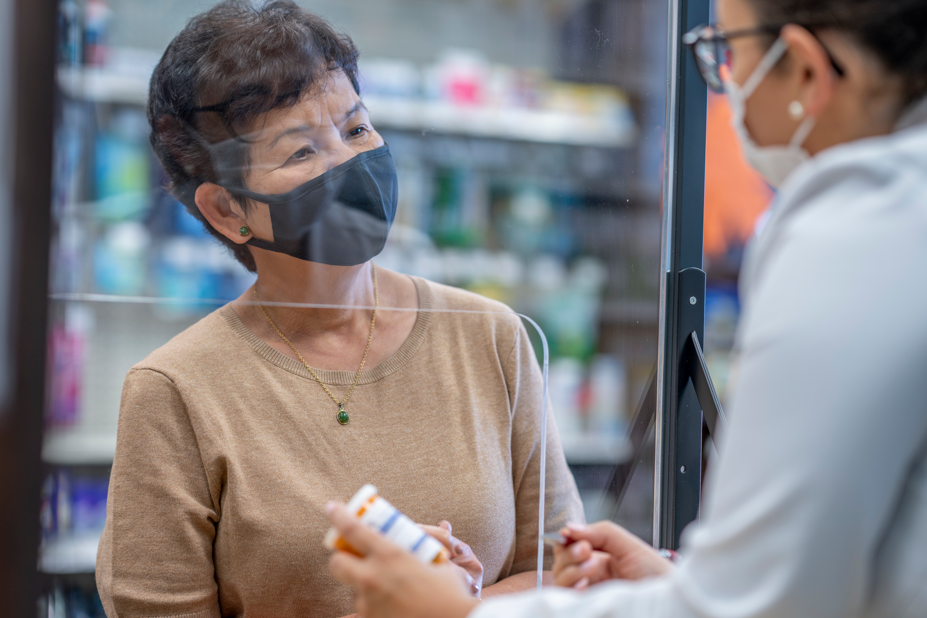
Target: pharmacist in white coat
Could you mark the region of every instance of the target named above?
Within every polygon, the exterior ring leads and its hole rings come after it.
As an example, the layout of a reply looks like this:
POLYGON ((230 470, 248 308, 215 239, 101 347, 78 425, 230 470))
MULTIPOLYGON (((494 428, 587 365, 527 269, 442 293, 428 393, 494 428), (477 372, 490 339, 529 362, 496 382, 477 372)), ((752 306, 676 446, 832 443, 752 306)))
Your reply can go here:
POLYGON ((750 247, 741 278, 744 312, 738 336, 739 374, 729 404, 730 422, 709 477, 701 521, 687 529, 678 566, 612 523, 599 523, 566 531, 577 543, 558 551, 554 571, 560 588, 478 602, 468 598, 451 572, 423 566, 331 505, 330 518, 367 558, 335 554, 330 565, 336 577, 356 587, 356 608, 366 618, 639 618, 927 618, 927 36, 927 3, 923 0, 719 0, 720 26, 688 34, 708 84, 728 92, 747 159, 780 190, 766 225, 750 247))

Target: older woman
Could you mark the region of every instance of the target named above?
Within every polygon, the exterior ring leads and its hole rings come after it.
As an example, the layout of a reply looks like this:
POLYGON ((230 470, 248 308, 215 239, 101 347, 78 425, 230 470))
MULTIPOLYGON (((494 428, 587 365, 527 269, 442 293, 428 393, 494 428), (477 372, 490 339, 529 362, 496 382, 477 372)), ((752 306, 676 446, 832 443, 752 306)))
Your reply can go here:
MULTIPOLYGON (((351 590, 330 577, 323 537, 328 526, 323 507, 332 496, 346 499, 368 481, 417 522, 442 525, 429 529, 448 546, 474 594, 485 583, 484 595, 529 588, 535 580, 540 439, 540 374, 524 328, 507 308, 476 295, 376 268, 370 260, 382 249, 396 208, 396 176, 388 148, 372 126, 358 91, 355 47, 324 21, 289 2, 225 2, 191 21, 169 46, 153 76, 149 106, 152 145, 171 180, 171 191, 258 279, 253 289, 188 329, 132 369, 125 382, 106 524, 97 562, 98 585, 108 616, 341 616, 351 612, 351 590), (487 311, 493 314, 440 313, 445 309, 487 311), (291 304, 334 305, 348 308, 299 308, 291 304), (376 307, 415 309, 419 311, 376 311, 376 307)), ((548 435, 546 515, 552 531, 583 515, 553 424, 548 435)))

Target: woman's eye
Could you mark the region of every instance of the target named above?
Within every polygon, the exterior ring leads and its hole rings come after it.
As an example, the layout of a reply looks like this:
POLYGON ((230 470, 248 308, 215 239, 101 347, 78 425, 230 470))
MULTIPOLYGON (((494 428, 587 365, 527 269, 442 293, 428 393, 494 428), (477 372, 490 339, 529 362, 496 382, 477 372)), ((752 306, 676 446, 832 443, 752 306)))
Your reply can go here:
POLYGON ((306 160, 312 153, 311 149, 307 148, 302 148, 292 155, 290 159, 292 160, 301 161, 306 160))
POLYGON ((368 129, 365 125, 361 125, 349 131, 349 136, 354 137, 360 136, 368 131, 368 129))

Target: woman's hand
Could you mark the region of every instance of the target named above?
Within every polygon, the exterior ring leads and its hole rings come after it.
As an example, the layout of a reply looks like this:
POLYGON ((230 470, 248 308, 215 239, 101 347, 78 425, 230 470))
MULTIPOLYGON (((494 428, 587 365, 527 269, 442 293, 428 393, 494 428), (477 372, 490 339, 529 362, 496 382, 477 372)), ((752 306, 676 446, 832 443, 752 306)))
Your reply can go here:
POLYGON ((452 535, 452 528, 450 523, 446 521, 441 521, 438 526, 420 525, 422 529, 442 543, 451 555, 451 562, 460 568, 465 581, 474 597, 480 598, 483 579, 483 567, 468 544, 461 541, 452 535))
POLYGON ((348 513, 342 504, 331 503, 327 510, 330 521, 344 539, 366 557, 360 558, 337 550, 330 559, 330 569, 335 578, 355 589, 355 610, 365 618, 465 618, 480 601, 469 596, 461 576, 461 569, 453 565, 438 567, 425 565, 413 556, 385 538, 362 524, 348 513))
POLYGON ((605 521, 585 526, 572 524, 561 530, 561 534, 575 542, 567 546, 557 546, 554 550, 555 559, 553 571, 557 585, 581 590, 591 585, 610 579, 636 580, 662 575, 674 569, 672 564, 658 554, 654 548, 623 528, 609 521, 605 521))

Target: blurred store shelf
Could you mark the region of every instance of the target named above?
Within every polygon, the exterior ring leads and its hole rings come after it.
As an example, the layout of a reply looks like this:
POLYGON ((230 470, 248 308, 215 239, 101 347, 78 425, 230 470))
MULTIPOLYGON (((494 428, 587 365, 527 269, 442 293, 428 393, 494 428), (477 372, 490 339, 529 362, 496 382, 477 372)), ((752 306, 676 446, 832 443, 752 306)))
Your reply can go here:
POLYGON ((42 452, 42 458, 45 463, 56 465, 104 465, 111 464, 114 457, 116 445, 116 428, 108 432, 101 429, 89 430, 52 430, 46 431, 42 452))
POLYGON ((628 147, 633 144, 636 132, 633 124, 616 119, 607 121, 596 115, 584 115, 561 112, 518 108, 466 107, 443 102, 365 97, 365 103, 369 109, 371 121, 384 128, 424 131, 528 142, 609 147, 615 148, 628 147))
POLYGON ((573 436, 565 435, 561 438, 565 456, 568 463, 576 465, 599 464, 620 464, 626 462, 632 455, 632 445, 625 437, 613 438, 608 438, 593 434, 585 434, 573 436))
POLYGON ((129 75, 113 72, 106 69, 87 67, 60 67, 57 72, 57 82, 62 91, 70 97, 91 102, 136 105, 143 106, 147 104, 149 83, 147 78, 143 75, 129 75))
MULTIPOLYGON (((395 99, 371 96, 365 98, 372 122, 384 129, 428 132, 527 142, 615 148, 626 148, 633 145, 636 135, 636 128, 630 116, 604 117, 597 115, 519 108, 469 107, 439 101, 395 99)), ((57 78, 60 89, 71 98, 93 102, 142 106, 147 104, 149 80, 142 74, 125 74, 97 68, 63 67, 58 69, 57 78)))
POLYGON ((100 537, 100 533, 88 533, 74 536, 67 536, 47 541, 40 547, 39 562, 39 571, 49 574, 67 574, 90 573, 95 572, 96 558, 100 537))

